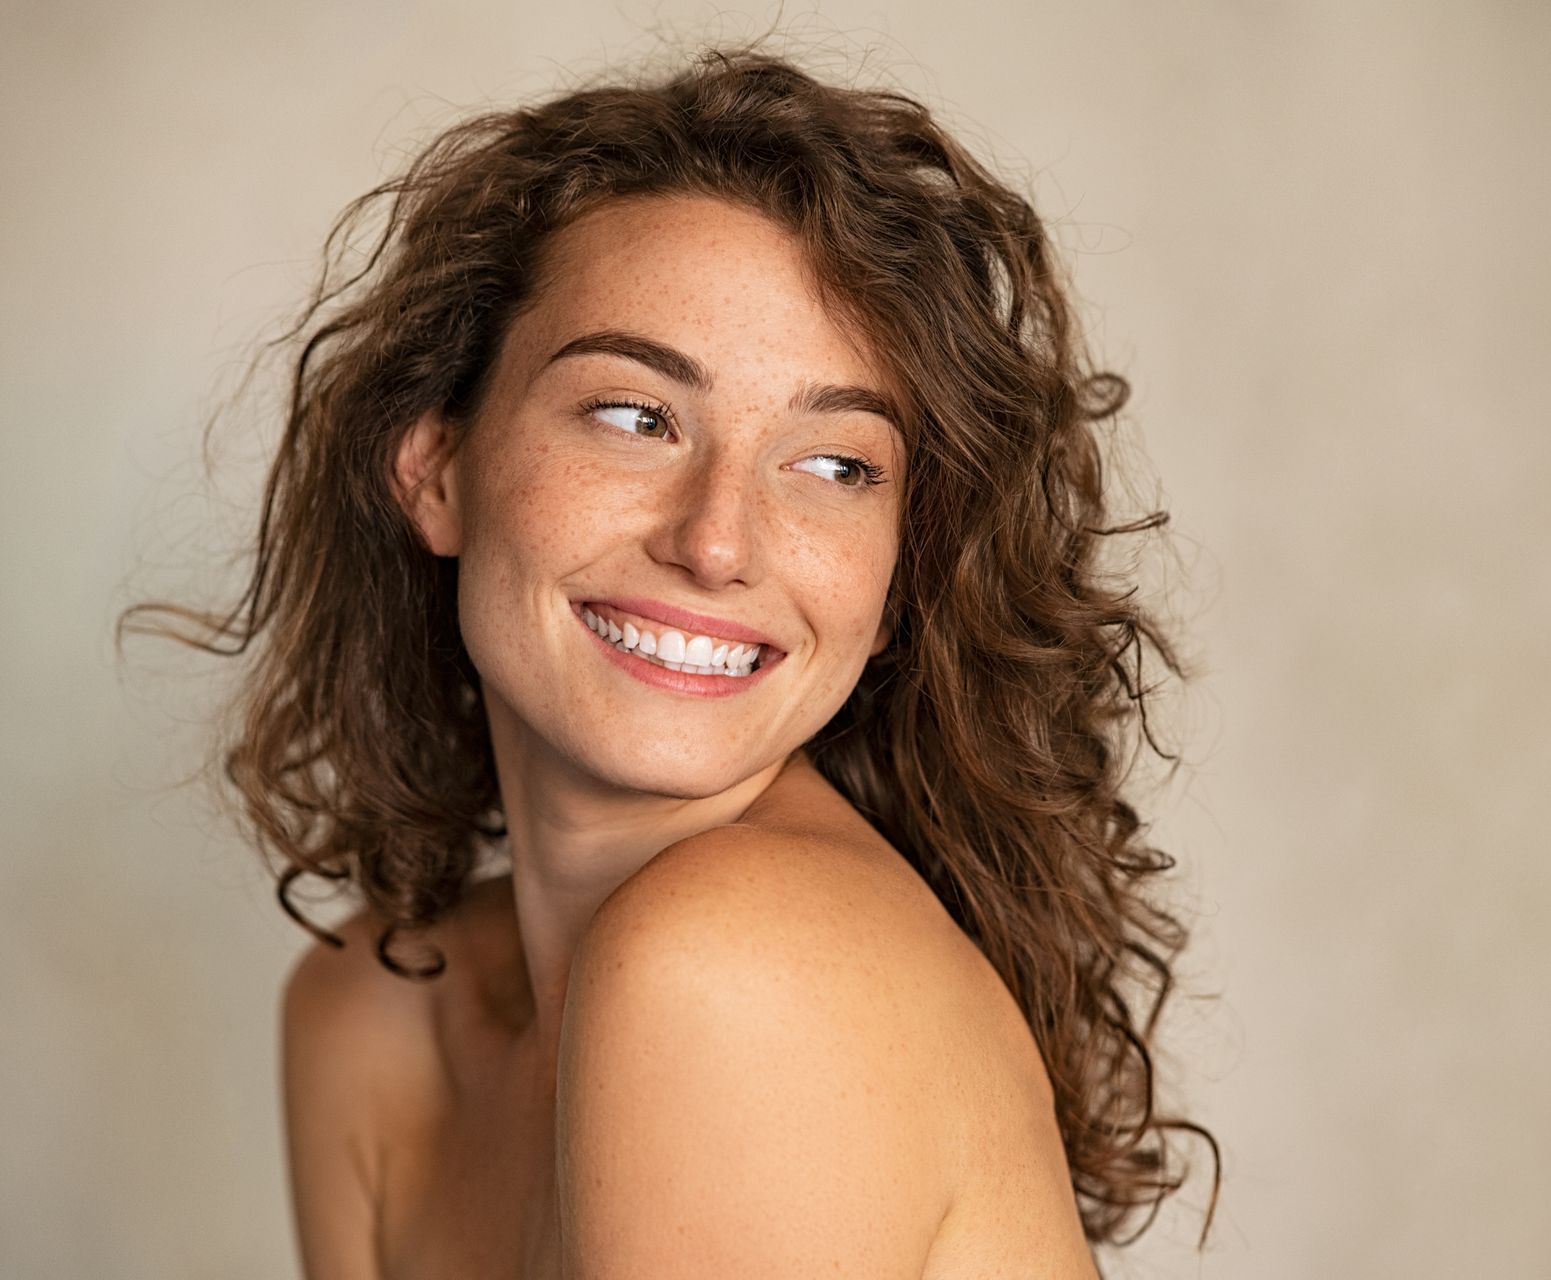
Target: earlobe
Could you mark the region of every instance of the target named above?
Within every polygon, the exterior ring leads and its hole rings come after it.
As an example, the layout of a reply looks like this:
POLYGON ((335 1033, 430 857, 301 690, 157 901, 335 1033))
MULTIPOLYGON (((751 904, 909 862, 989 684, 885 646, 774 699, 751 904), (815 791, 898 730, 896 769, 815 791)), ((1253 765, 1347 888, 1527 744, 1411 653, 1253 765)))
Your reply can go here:
POLYGON ((440 556, 457 556, 461 551, 462 525, 457 482, 457 461, 454 437, 439 408, 424 413, 403 436, 396 453, 393 476, 395 496, 432 554, 440 556))
POLYGON ((875 657, 885 649, 891 637, 891 629, 886 619, 880 624, 870 651, 869 657, 875 657))

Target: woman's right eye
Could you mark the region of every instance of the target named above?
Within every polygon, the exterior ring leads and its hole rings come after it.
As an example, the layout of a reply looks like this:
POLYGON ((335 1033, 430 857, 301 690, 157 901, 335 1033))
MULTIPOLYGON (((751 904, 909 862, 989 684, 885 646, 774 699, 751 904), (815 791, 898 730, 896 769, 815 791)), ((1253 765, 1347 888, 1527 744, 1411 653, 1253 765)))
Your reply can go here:
POLYGON ((648 402, 599 400, 584 406, 584 411, 610 423, 623 433, 650 438, 661 438, 658 432, 667 430, 669 426, 669 416, 666 407, 648 402))

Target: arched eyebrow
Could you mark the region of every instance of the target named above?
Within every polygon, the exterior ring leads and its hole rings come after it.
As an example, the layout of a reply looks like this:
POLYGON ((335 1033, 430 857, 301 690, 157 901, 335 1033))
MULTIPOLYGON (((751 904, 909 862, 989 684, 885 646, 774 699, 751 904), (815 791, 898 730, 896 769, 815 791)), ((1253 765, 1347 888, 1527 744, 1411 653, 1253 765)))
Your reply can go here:
MULTIPOLYGON (((602 354, 633 360, 646 366, 666 378, 702 393, 712 391, 715 382, 705 365, 694 357, 669 345, 636 333, 620 330, 600 330, 571 339, 548 358, 545 367, 565 358, 589 354, 602 354)), ((863 412, 882 416, 898 431, 900 418, 888 397, 876 390, 861 386, 806 382, 788 401, 788 410, 793 413, 828 414, 863 412)))

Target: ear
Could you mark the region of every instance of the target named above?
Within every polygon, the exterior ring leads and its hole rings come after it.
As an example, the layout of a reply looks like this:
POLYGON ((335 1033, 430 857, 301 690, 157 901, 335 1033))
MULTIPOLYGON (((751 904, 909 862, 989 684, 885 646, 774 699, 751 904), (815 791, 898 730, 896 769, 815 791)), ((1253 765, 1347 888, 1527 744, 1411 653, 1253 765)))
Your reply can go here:
POLYGON ((424 413, 405 434, 397 450, 393 475, 395 495, 433 555, 453 557, 460 553, 463 537, 462 515, 459 501, 456 441, 439 408, 424 413))
POLYGON ((891 637, 891 628, 886 616, 880 624, 868 657, 875 657, 885 649, 891 637))

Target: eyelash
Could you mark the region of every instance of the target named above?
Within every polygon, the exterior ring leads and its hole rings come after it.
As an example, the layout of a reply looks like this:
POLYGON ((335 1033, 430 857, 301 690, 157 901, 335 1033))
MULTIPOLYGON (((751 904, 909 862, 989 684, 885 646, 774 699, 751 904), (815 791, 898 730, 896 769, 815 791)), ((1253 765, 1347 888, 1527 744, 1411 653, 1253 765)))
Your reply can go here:
MULTIPOLYGON (((629 407, 661 417, 671 425, 675 419, 671 407, 665 404, 644 400, 597 398, 582 405, 579 411, 585 415, 595 413, 598 409, 629 407)), ((848 464, 864 475, 863 481, 856 485, 839 484, 841 488, 863 489, 887 483, 882 468, 864 459, 850 455, 834 453, 827 453, 812 456, 828 458, 848 464)))

